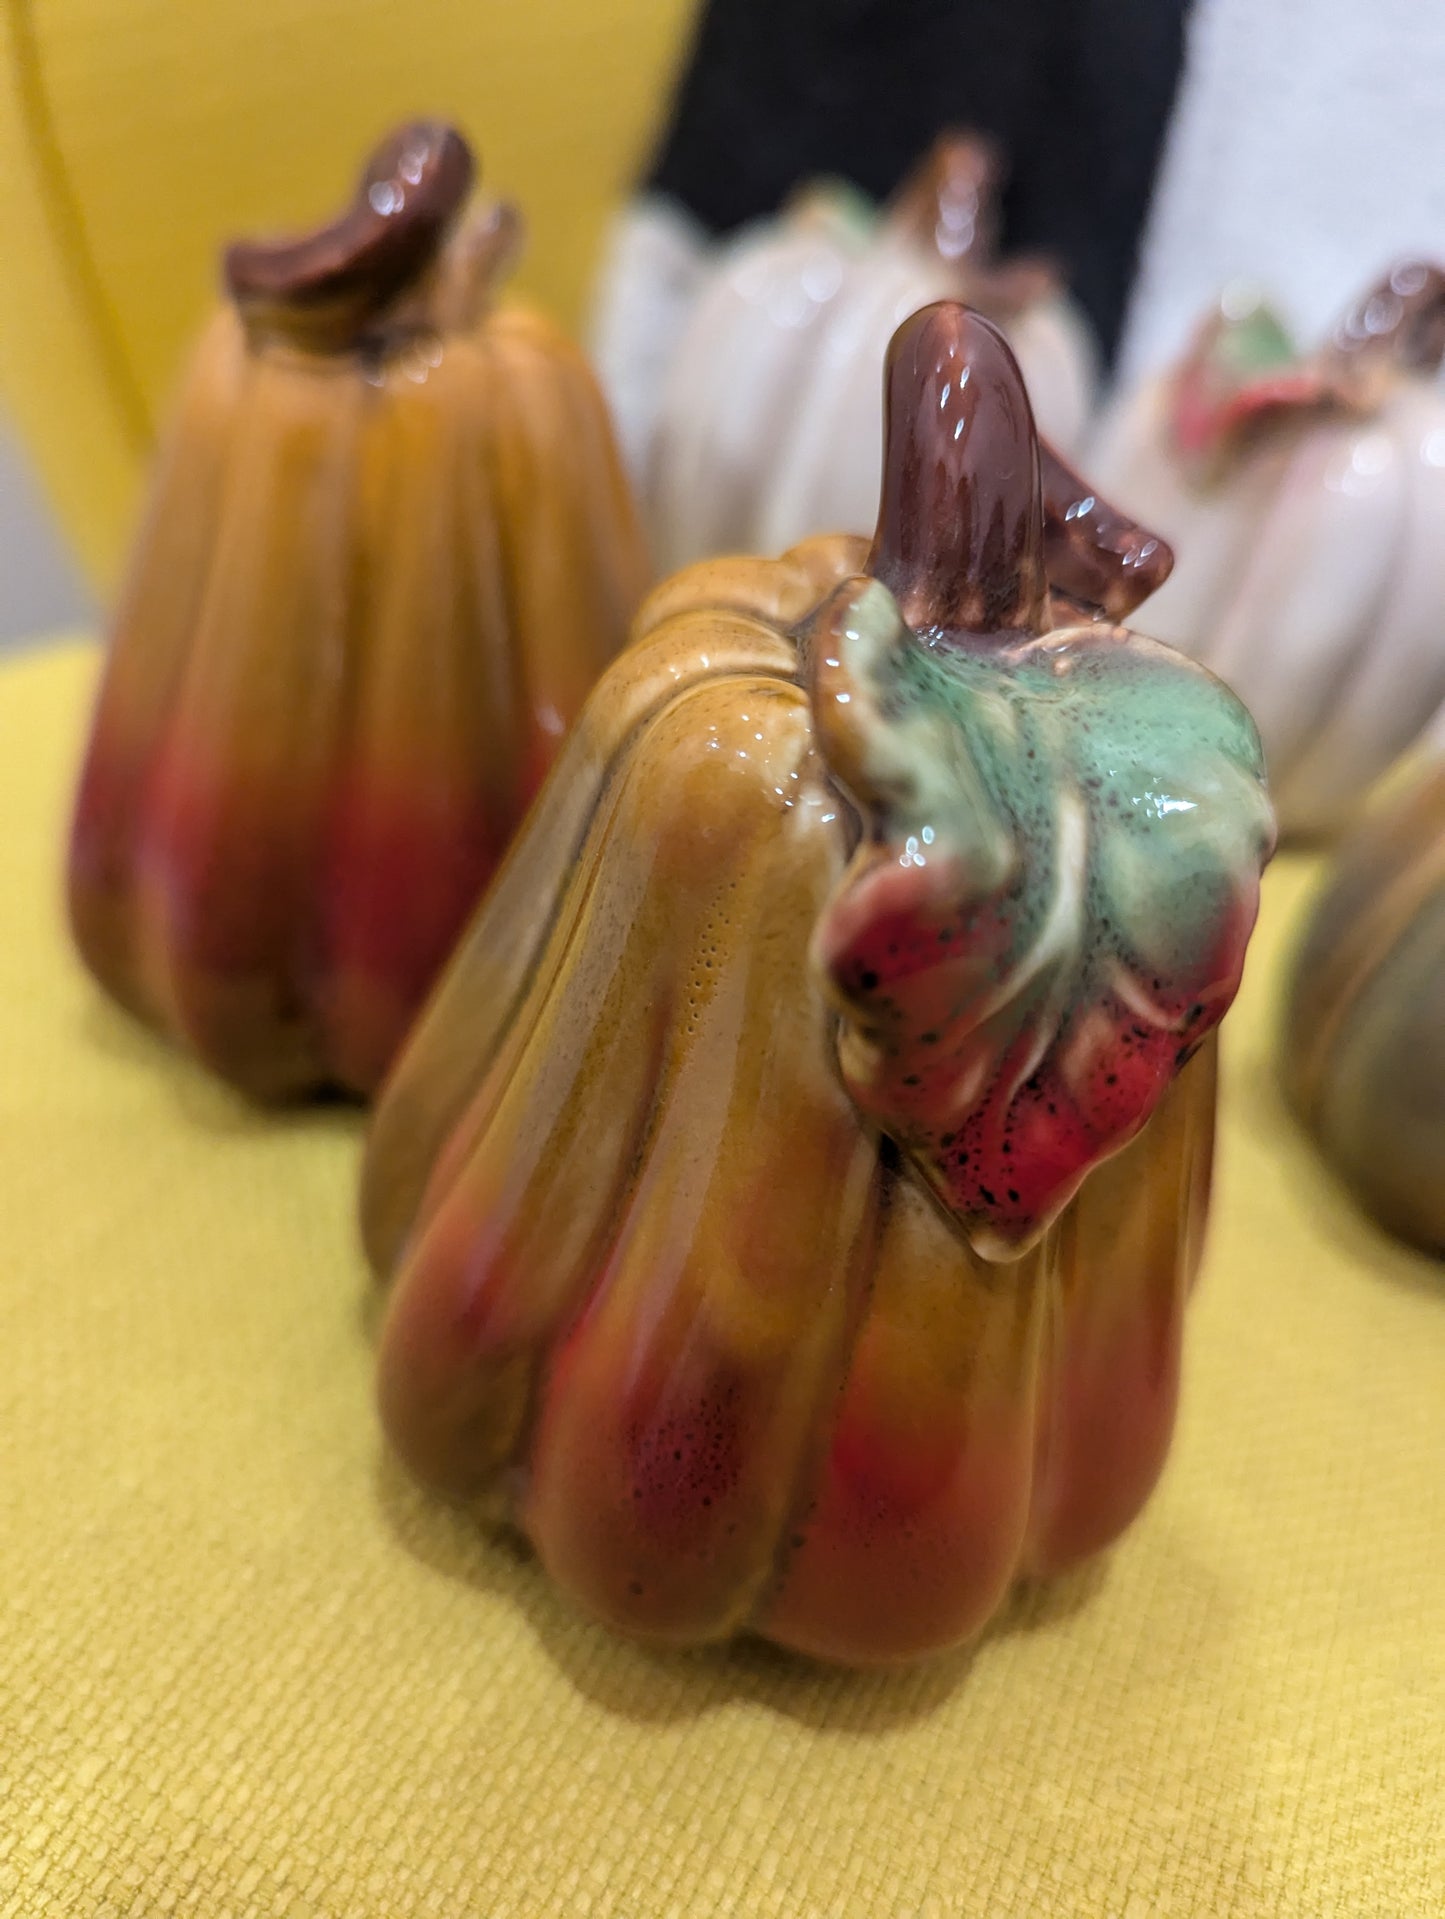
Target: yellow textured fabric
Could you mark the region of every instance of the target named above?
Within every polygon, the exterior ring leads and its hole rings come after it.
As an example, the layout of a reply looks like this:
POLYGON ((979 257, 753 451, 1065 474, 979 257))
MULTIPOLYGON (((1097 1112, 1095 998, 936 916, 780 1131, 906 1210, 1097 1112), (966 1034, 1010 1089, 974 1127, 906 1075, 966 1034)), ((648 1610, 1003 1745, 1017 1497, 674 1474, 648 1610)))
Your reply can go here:
POLYGON ((0 257, 6 268, 0 308, 0 387, 27 440, 61 518, 99 586, 113 586, 143 475, 146 450, 185 349, 211 298, 221 238, 324 217, 347 198, 363 155, 390 123, 418 112, 454 117, 476 141, 485 185, 522 205, 531 237, 517 280, 569 323, 578 318, 604 218, 636 167, 694 8, 690 0, 265 0, 0 0, 0 257))
POLYGON ((1227 1109, 1211 1255, 1189 1333, 1183 1420, 1169 1471, 1144 1520, 1098 1569, 1022 1600, 977 1651, 902 1674, 858 1677, 817 1670, 756 1647, 683 1658, 639 1651, 570 1614, 532 1564, 414 1492, 384 1459, 371 1413, 367 1285, 352 1233, 358 1121, 335 1109, 276 1120, 249 1112, 105 1006, 67 954, 56 904, 64 812, 95 661, 79 646, 0 672, 0 1144, 4 1338, 0 1360, 0 1914, 288 1919, 572 1919, 798 1919, 1210 1915, 1311 1919, 1439 1919, 1445 1897, 1445 1271, 1385 1243, 1337 1195, 1281 1114, 1267 1052, 1279 957, 1312 873, 1286 861, 1270 875, 1263 928, 1226 1044, 1227 1109))

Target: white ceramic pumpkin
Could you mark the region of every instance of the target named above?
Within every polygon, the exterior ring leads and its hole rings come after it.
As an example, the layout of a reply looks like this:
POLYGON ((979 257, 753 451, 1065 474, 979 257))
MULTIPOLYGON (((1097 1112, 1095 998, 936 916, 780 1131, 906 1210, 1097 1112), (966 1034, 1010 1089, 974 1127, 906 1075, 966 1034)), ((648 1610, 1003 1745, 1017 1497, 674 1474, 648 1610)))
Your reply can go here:
POLYGON ((832 182, 807 188, 779 215, 720 245, 692 284, 690 307, 670 293, 692 274, 686 230, 645 205, 615 245, 593 336, 602 377, 636 460, 655 560, 664 571, 721 551, 777 552, 816 532, 864 532, 877 517, 882 437, 882 364, 888 341, 903 318, 940 298, 962 299, 1001 324, 1019 360, 1041 432, 1067 451, 1078 445, 1093 401, 1097 355, 1085 320, 1063 293, 1053 269, 1037 259, 994 263, 994 207, 1001 168, 992 146, 975 135, 945 134, 888 207, 881 210, 853 188, 832 182), (640 267, 651 275, 655 292, 628 294, 624 281, 640 267), (658 412, 649 429, 640 395, 652 379, 658 412), (675 342, 669 356, 659 346, 669 333, 675 342))
POLYGON ((1282 830, 1297 837, 1327 837, 1349 822, 1373 782, 1433 723, 1445 694, 1445 272, 1407 261, 1375 285, 1320 348, 1301 355, 1273 313, 1256 301, 1226 296, 1177 364, 1118 400, 1100 427, 1089 470, 1126 511, 1146 515, 1177 552, 1176 570, 1149 605, 1148 630, 1212 667, 1246 701, 1261 730, 1282 830))
POLYGON ((589 352, 612 412, 618 443, 635 486, 640 488, 647 469, 665 376, 705 277, 714 245, 703 225, 667 193, 650 192, 636 195, 616 215, 608 235, 592 309, 589 352))

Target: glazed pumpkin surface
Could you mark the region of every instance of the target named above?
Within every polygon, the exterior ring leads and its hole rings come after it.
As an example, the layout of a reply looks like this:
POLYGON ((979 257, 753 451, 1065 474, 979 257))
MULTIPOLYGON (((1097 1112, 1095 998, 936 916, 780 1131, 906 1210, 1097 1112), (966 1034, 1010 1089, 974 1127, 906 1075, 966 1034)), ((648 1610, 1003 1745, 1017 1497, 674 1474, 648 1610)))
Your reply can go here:
POLYGON ((1308 923, 1294 965, 1286 1005, 1282 1052, 1284 1080, 1293 1104, 1325 1154, 1364 1205, 1390 1232, 1432 1251, 1445 1254, 1445 768, 1436 757, 1374 811, 1343 844, 1308 923))
POLYGON ((1326 341, 1302 353, 1269 308, 1232 299, 1206 320, 1179 364, 1122 399, 1101 431, 1090 469, 1127 507, 1147 512, 1179 551, 1179 565, 1148 613, 1152 632, 1207 664, 1243 697, 1261 728, 1282 831, 1301 837, 1330 837, 1350 826, 1372 784, 1428 729, 1445 700, 1445 656, 1439 644, 1445 549, 1438 532, 1445 516, 1445 271, 1425 261, 1403 261, 1367 290, 1326 341))
POLYGON ((114 631, 76 808, 68 874, 72 924, 83 958, 110 992, 249 1093, 266 1098, 375 1086, 598 673, 622 643, 647 577, 637 524, 598 391, 582 358, 541 313, 492 301, 493 284, 516 243, 516 216, 497 206, 466 215, 472 156, 453 130, 425 123, 402 129, 372 157, 352 208, 336 223, 298 241, 234 246, 225 260, 231 298, 206 330, 187 375, 114 631))
POLYGON ((855 1662, 908 1658, 976 1633, 1020 1574, 1052 1572, 1099 1548, 1129 1522, 1160 1471, 1173 1421, 1182 1315, 1206 1208, 1214 1107, 1213 1028, 1234 993, 1272 830, 1253 727, 1233 697, 1199 668, 1115 625, 1167 571, 1168 553, 1038 449, 1017 366, 995 328, 948 303, 906 321, 890 350, 887 479, 876 542, 824 538, 782 558, 703 563, 654 591, 630 648, 607 673, 389 1081, 372 1124, 362 1218, 372 1263, 394 1282, 379 1355, 382 1417, 395 1446, 421 1477, 524 1531, 561 1585, 614 1626, 680 1643, 751 1629, 814 1654, 855 1662))
POLYGON ((1069 450, 1078 443, 1092 403, 1097 355, 1083 317, 1066 296, 1055 268, 1039 258, 999 258, 996 249, 1003 162, 991 142, 973 133, 942 134, 884 211, 846 184, 820 183, 802 192, 776 219, 745 230, 698 265, 689 306, 661 375, 651 383, 653 417, 639 425, 639 379, 631 367, 620 315, 604 313, 599 329, 609 380, 645 449, 638 477, 659 564, 673 567, 727 551, 774 553, 814 533, 862 533, 875 521, 879 495, 880 365, 894 328, 906 315, 944 297, 965 301, 1001 324, 1020 364, 1041 429, 1069 450))

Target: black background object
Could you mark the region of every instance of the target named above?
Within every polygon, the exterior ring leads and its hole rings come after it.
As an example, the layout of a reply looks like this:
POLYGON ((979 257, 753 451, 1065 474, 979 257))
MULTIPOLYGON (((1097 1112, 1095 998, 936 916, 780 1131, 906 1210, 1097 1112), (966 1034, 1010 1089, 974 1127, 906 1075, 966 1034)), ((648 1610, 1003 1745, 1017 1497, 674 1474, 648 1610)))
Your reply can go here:
POLYGON ((890 193, 943 127, 974 127, 996 136, 1010 165, 1002 206, 1004 248, 1048 252, 1060 262, 1110 358, 1116 348, 1154 177, 1177 88, 1189 0, 707 0, 647 183, 677 197, 717 234, 775 210, 795 184, 821 174, 842 175, 880 199, 890 193))

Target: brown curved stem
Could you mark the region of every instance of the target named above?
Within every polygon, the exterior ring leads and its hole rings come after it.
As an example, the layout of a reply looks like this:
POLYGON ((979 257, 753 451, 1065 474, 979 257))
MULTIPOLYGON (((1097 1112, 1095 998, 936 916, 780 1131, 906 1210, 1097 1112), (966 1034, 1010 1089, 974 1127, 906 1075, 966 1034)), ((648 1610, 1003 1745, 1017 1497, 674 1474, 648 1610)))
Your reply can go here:
POLYGON ((233 243, 224 257, 225 283, 248 325, 317 348, 344 348, 364 337, 380 315, 428 270, 471 190, 475 168, 470 148, 459 132, 443 123, 416 121, 397 130, 372 154, 350 207, 335 221, 295 240, 233 243))
POLYGON ((998 198, 1006 171, 999 147, 985 135, 971 130, 950 129, 941 134, 905 181, 890 207, 890 225, 935 251, 940 259, 958 269, 958 295, 991 317, 1007 317, 1058 291, 1060 277, 1056 264, 1039 256, 998 261, 998 198))
POLYGON ((1332 352, 1348 360, 1390 360, 1411 370, 1433 374, 1445 361, 1445 270, 1430 262, 1408 259, 1397 264, 1361 298, 1340 323, 1331 342, 1332 352))
POLYGON ((912 315, 895 331, 885 362, 885 429, 881 504, 867 571, 889 587, 910 627, 982 634, 1048 628, 1038 444, 1032 414, 1017 362, 995 325, 958 302, 941 302, 912 315))
POLYGON ((1174 561, 1173 551, 1163 539, 1137 523, 1096 493, 1046 440, 1039 441, 1043 497, 1045 566, 1052 590, 1091 618, 1122 622, 1169 577, 1174 561))
POLYGON ((977 132, 951 129, 940 134, 922 160, 909 173, 895 197, 890 210, 890 224, 936 247, 942 258, 960 262, 991 261, 996 243, 997 197, 1004 170, 1000 152, 995 142, 977 132))

